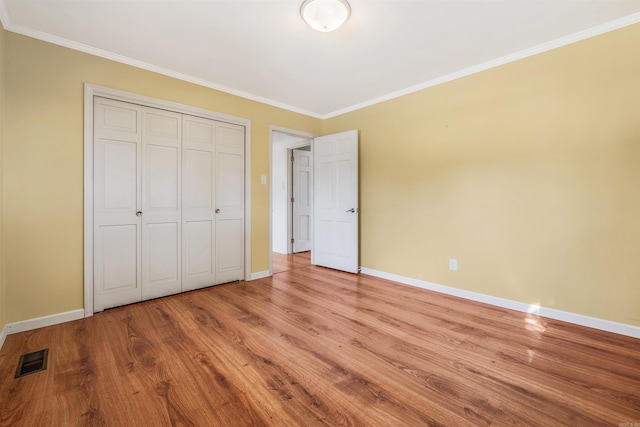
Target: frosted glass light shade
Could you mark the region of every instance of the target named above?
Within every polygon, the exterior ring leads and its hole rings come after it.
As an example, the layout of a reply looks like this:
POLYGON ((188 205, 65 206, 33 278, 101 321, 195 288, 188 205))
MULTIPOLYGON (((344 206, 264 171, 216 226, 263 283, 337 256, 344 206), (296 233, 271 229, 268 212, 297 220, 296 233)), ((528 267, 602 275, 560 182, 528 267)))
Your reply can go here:
POLYGON ((340 27, 349 17, 351 10, 350 6, 346 0, 305 0, 302 4, 300 13, 303 19, 309 26, 318 31, 325 32, 333 31, 340 27))

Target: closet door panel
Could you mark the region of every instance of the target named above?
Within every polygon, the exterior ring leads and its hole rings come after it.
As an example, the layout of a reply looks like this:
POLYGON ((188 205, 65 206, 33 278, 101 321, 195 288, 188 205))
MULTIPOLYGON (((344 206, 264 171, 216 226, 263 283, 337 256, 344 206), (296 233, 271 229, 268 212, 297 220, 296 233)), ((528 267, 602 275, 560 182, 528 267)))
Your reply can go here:
POLYGON ((181 254, 182 250, 181 193, 181 114, 152 108, 142 107, 142 207, 141 211, 142 225, 142 296, 144 300, 179 293, 181 289, 181 254))
POLYGON ((141 243, 141 220, 136 214, 141 202, 141 130, 140 125, 141 107, 129 104, 97 97, 94 100, 94 168, 93 175, 94 201, 94 227, 93 234, 94 240, 93 257, 94 311, 98 312, 108 308, 127 304, 141 300, 141 273, 140 269, 141 243))
POLYGON ((185 171, 184 175, 185 189, 185 208, 191 212, 213 213, 213 199, 214 195, 213 190, 213 180, 214 176, 213 171, 213 160, 214 154, 211 152, 186 148, 184 151, 185 163, 185 171))
POLYGON ((185 252, 184 262, 185 276, 185 280, 192 284, 200 284, 204 286, 208 286, 213 284, 212 277, 215 271, 213 261, 214 249, 212 243, 214 223, 211 219, 201 221, 185 221, 184 228, 185 238, 183 248, 185 252))
POLYGON ((243 224, 242 220, 236 219, 223 219, 218 221, 219 228, 218 229, 217 240, 224 249, 218 251, 218 269, 223 276, 225 273, 234 274, 227 276, 227 281, 238 280, 242 279, 238 275, 239 270, 243 268, 243 246, 241 238, 243 234, 243 224))
POLYGON ((184 115, 183 120, 183 230, 183 270, 182 287, 183 291, 197 289, 215 284, 215 190, 215 121, 206 119, 184 115))
POLYGON ((244 154, 245 128, 241 126, 219 122, 216 125, 216 221, 216 256, 217 262, 216 283, 223 283, 244 279, 244 154))
POLYGON ((217 171, 218 183, 216 205, 219 209, 232 210, 236 213, 243 208, 244 200, 243 185, 244 187, 244 160, 242 154, 219 152, 217 158, 217 171))
POLYGON ((137 254, 138 232, 139 227, 134 224, 124 224, 120 225, 103 225, 97 228, 97 241, 101 243, 97 248, 96 258, 101 261, 97 271, 102 292, 115 292, 128 291, 136 289, 138 282, 137 254))
POLYGON ((159 213, 163 211, 173 213, 179 211, 179 206, 178 202, 179 194, 178 188, 180 179, 179 174, 179 162, 180 155, 178 147, 170 147, 147 144, 146 149, 147 175, 148 180, 146 188, 146 207, 148 212, 159 213))
POLYGON ((180 246, 178 236, 179 235, 178 224, 174 222, 167 222, 163 223, 156 223, 147 225, 148 239, 148 245, 144 249, 148 254, 147 259, 149 263, 148 269, 149 273, 148 282, 152 285, 162 284, 167 282, 179 280, 179 252, 180 246))

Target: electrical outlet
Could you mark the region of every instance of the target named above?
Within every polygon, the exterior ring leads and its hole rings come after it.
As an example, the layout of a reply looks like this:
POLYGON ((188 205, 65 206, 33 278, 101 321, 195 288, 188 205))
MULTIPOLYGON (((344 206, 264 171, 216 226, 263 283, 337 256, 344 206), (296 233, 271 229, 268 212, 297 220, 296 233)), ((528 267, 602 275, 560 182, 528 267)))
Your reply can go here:
POLYGON ((452 259, 454 258, 450 259, 449 260, 449 270, 452 271, 457 271, 458 269, 458 263, 457 259, 452 259))
POLYGON ((265 175, 261 175, 261 183, 262 185, 266 185, 267 183, 267 176, 265 175))

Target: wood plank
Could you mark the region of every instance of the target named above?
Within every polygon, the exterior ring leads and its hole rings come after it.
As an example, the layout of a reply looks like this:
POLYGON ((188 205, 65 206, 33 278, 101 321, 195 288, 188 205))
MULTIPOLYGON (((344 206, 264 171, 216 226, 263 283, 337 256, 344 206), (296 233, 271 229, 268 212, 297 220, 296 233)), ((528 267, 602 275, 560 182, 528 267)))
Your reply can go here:
POLYGON ((310 265, 308 259, 286 260, 281 263, 282 272, 261 280, 228 284, 106 311, 90 318, 8 336, 0 355, 0 426, 78 425, 87 426, 136 425, 244 426, 253 425, 529 425, 612 425, 640 422, 640 340, 465 300, 364 275, 353 275, 310 265), (49 369, 18 379, 12 378, 20 354, 49 347, 49 369))
POLYGON ((311 251, 296 253, 287 255, 274 252, 272 254, 272 266, 274 274, 292 270, 295 269, 307 267, 311 265, 310 261, 311 251))

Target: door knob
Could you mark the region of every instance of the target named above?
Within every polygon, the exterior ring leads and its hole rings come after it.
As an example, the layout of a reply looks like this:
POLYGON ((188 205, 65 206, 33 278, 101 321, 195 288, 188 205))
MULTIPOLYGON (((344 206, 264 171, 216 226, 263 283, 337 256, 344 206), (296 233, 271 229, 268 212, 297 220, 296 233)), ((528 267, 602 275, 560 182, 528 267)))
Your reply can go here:
POLYGON ((346 212, 355 213, 355 208, 351 208, 351 209, 344 211, 346 212))
POLYGON ((142 215, 142 211, 137 211, 136 214, 136 216, 141 217, 142 215))
POLYGON ((218 208, 214 210, 216 211, 215 212, 216 214, 220 213, 220 209, 218 208))

